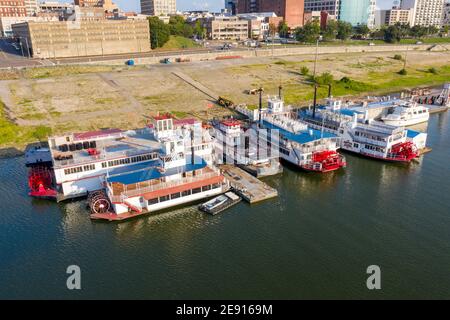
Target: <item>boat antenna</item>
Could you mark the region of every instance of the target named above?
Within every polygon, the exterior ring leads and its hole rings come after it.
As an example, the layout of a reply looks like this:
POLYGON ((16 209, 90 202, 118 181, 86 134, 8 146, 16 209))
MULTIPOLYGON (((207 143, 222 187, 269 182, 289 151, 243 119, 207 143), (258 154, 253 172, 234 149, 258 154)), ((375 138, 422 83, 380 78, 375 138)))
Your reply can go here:
POLYGON ((262 117, 262 94, 264 91, 264 90, 261 86, 258 90, 259 94, 259 121, 258 126, 260 126, 262 117))
POLYGON ((314 87, 314 96, 313 111, 313 119, 315 119, 316 110, 317 100, 317 85, 315 82, 314 87))

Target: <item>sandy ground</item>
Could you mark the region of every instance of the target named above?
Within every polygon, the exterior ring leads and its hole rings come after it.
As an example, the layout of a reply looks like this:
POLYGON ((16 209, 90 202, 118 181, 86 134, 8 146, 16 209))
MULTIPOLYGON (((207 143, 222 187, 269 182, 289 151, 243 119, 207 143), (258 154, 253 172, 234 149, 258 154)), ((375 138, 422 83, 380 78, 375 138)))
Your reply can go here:
MULTIPOLYGON (((314 65, 314 56, 289 56, 277 58, 259 58, 219 61, 213 61, 172 65, 158 65, 127 71, 117 71, 87 74, 66 75, 41 79, 22 79, 0 81, 0 98, 6 105, 10 117, 22 126, 43 124, 52 127, 55 133, 69 132, 111 127, 134 128, 143 125, 149 117, 160 112, 172 112, 178 117, 196 117, 203 119, 230 114, 229 111, 215 105, 211 107, 212 99, 171 73, 178 70, 188 75, 218 95, 229 97, 236 103, 258 104, 258 97, 245 94, 248 89, 264 87, 267 94, 276 94, 278 85, 298 85, 298 90, 311 90, 305 85, 301 87, 305 80, 299 73, 301 66, 307 66, 312 72, 314 65)), ((332 72, 336 79, 346 76, 356 80, 365 80, 369 72, 390 72, 401 69, 403 62, 391 59, 395 53, 371 53, 369 54, 325 55, 319 57, 317 73, 332 72)), ((408 57, 408 64, 417 68, 450 64, 450 52, 409 52, 408 57)), ((293 101, 300 106, 306 101, 293 101)))

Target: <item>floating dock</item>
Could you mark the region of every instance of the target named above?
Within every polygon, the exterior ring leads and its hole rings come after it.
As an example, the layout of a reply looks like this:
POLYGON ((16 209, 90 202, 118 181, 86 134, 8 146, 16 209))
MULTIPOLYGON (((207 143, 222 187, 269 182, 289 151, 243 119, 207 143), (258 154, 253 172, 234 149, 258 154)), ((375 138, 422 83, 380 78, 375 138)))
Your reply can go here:
POLYGON ((219 167, 229 182, 234 191, 246 201, 251 204, 260 202, 269 199, 273 198, 278 196, 278 191, 265 183, 259 180, 250 174, 239 168, 234 166, 228 165, 223 165, 219 167))

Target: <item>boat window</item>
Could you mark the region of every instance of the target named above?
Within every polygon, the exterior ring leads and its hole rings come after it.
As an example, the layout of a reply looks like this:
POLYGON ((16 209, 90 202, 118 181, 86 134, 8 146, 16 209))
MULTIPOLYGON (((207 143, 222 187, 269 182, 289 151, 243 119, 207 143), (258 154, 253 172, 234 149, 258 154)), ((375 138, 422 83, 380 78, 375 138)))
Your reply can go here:
POLYGON ((218 183, 212 185, 212 189, 215 189, 220 188, 220 184, 218 183))
POLYGON ((182 192, 182 197, 188 196, 191 195, 191 190, 187 190, 182 192))
POLYGON ((211 190, 211 185, 206 185, 208 186, 203 186, 202 189, 202 191, 207 191, 211 190))
POLYGON ((196 189, 192 189, 192 194, 200 193, 201 192, 201 188, 194 188, 196 189))
POLYGON ((155 199, 149 199, 148 201, 148 205, 151 205, 159 203, 159 199, 157 198, 153 198, 155 199))
POLYGON ((176 199, 181 197, 181 196, 180 192, 172 194, 171 195, 171 199, 176 199))
POLYGON ((160 203, 161 202, 164 202, 169 200, 169 196, 163 196, 159 198, 160 203))

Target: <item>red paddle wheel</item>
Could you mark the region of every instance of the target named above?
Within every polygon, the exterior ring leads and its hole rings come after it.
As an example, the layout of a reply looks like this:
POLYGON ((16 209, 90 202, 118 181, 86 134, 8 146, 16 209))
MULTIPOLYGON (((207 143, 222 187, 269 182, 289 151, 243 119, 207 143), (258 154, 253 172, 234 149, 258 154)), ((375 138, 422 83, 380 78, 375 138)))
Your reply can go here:
POLYGON ((310 164, 303 166, 304 170, 319 172, 323 173, 337 170, 343 167, 346 167, 346 161, 344 156, 335 151, 329 150, 325 151, 313 153, 312 160, 310 164))
POLYGON ((52 189, 53 183, 52 172, 48 168, 44 167, 33 167, 29 173, 28 182, 30 191, 29 195, 33 197, 44 198, 56 198, 57 192, 52 189))
POLYGON ((388 155, 388 160, 403 162, 409 162, 419 156, 419 152, 415 144, 414 143, 409 141, 409 142, 400 143, 395 145, 391 148, 391 152, 388 155))
POLYGON ((91 214, 102 214, 109 213, 111 208, 111 204, 108 198, 105 193, 101 191, 97 191, 89 195, 88 200, 89 206, 91 210, 91 214))

